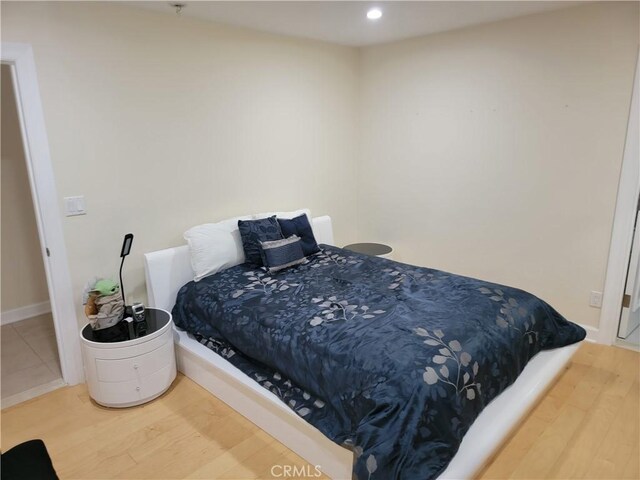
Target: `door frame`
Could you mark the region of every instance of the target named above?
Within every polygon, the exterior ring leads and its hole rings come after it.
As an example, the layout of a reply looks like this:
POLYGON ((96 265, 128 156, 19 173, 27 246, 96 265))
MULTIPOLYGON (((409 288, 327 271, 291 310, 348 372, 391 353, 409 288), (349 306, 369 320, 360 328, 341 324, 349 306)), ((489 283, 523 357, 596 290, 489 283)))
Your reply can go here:
POLYGON ((611 239, 609 256, 604 287, 602 309, 600 318, 598 339, 600 343, 612 345, 616 340, 622 305, 628 266, 633 238, 633 233, 640 190, 640 110, 639 106, 640 84, 640 54, 637 59, 625 144, 611 239))
POLYGON ((64 382, 71 385, 82 382, 84 377, 77 317, 74 305, 72 285, 54 176, 49 149, 33 51, 30 44, 2 42, 0 50, 0 62, 11 67, 18 113, 32 198, 51 305, 62 374, 64 382))

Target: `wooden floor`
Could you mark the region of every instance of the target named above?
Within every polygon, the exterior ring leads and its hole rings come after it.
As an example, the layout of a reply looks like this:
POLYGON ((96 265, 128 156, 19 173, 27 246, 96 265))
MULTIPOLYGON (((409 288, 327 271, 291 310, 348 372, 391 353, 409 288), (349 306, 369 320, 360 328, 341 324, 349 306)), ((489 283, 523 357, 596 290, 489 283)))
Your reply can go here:
POLYGON ((511 478, 518 479, 539 479, 546 478, 569 479, 640 479, 640 354, 631 350, 586 343, 578 350, 569 367, 497 455, 479 477, 485 479, 511 478))
MULTIPOLYGON (((120 410, 101 408, 90 400, 84 386, 67 387, 2 411, 1 416, 1 447, 3 451, 20 442, 34 438, 44 439, 59 475, 63 479, 213 478, 228 479, 283 478, 278 465, 305 467, 303 460, 185 377, 179 376, 171 390, 157 400, 143 406, 120 410)), ((640 354, 619 348, 585 344, 580 348, 570 367, 523 423, 479 477, 484 479, 515 478, 528 479, 539 478, 640 479, 640 354)), ((314 469, 306 476, 314 479, 314 469)))

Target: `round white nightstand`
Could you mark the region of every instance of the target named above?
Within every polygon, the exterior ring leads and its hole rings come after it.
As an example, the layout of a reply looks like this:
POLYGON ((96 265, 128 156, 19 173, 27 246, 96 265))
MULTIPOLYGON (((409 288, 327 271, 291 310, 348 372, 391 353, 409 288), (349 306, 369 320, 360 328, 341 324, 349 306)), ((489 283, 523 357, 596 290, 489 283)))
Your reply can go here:
POLYGON ((355 243, 344 246, 344 248, 351 251, 355 252, 369 255, 376 256, 383 258, 391 259, 393 250, 390 246, 382 244, 376 243, 355 243))
POLYGON ((164 310, 151 308, 145 308, 145 317, 147 324, 147 335, 123 341, 109 342, 98 341, 90 325, 86 325, 80 333, 82 343, 86 378, 90 396, 99 404, 110 407, 125 407, 137 405, 150 401, 165 392, 176 377, 176 367, 171 313, 164 310))

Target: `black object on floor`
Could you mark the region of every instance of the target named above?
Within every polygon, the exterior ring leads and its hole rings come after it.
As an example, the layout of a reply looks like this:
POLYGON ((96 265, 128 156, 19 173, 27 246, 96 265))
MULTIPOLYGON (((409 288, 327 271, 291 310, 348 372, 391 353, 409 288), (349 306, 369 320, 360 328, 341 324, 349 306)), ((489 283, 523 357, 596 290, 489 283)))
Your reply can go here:
POLYGON ((43 441, 39 439, 27 441, 12 448, 0 456, 0 468, 2 480, 59 480, 47 450, 43 441))

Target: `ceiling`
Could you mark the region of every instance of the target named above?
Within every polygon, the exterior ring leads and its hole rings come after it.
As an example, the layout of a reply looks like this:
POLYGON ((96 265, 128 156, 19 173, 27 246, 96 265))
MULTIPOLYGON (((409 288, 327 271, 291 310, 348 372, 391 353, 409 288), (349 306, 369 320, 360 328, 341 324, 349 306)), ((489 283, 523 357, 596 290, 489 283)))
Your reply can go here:
MULTIPOLYGON (((191 1, 175 0, 170 3, 187 3, 181 15, 274 33, 313 39, 357 47, 390 42, 406 38, 438 32, 572 6, 582 2, 556 1, 359 1, 191 1), (383 17, 376 21, 367 20, 366 13, 372 6, 382 9, 383 17)), ((134 1, 127 4, 176 15, 174 8, 169 5, 170 1, 134 1)))

